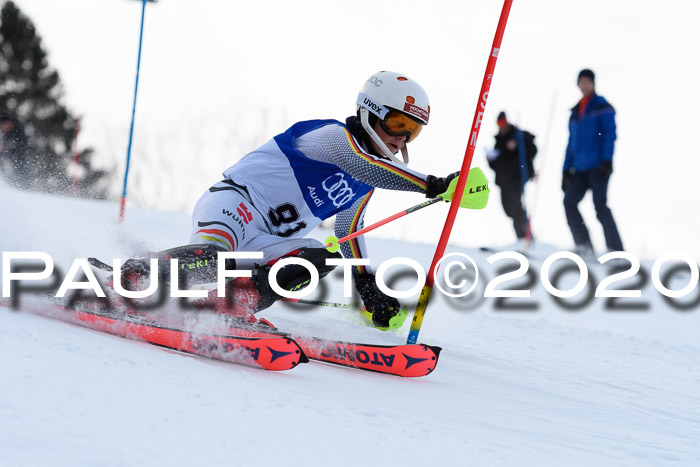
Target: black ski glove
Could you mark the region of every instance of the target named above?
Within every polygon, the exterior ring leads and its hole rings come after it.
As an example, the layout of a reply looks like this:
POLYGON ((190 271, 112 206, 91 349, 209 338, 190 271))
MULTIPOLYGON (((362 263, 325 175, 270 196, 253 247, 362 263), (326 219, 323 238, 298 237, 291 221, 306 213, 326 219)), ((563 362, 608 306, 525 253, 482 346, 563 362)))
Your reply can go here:
POLYGON ((451 181, 459 175, 459 171, 451 174, 446 177, 436 177, 432 175, 428 175, 427 179, 426 188, 426 198, 432 199, 440 195, 446 191, 451 181))
POLYGON ((390 319, 394 317, 400 310, 400 305, 397 299, 389 296, 385 294, 377 287, 374 274, 365 273, 355 275, 355 286, 360 295, 366 310, 372 313, 372 320, 374 325, 378 327, 388 327, 390 319))
POLYGON ((613 171, 612 165, 612 161, 604 161, 601 166, 597 167, 598 174, 604 177, 610 176, 613 171))

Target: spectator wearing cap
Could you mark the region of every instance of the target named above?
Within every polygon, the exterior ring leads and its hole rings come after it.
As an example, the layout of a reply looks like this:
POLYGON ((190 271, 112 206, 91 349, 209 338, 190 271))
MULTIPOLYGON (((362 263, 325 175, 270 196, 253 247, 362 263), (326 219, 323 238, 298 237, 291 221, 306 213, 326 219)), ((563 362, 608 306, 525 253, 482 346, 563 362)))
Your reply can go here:
POLYGON ((578 209, 578 205, 588 190, 591 190, 597 217, 603 228, 608 251, 622 251, 623 245, 612 212, 607 205, 607 191, 610 177, 613 170, 612 162, 616 135, 615 110, 606 99, 595 92, 595 76, 592 70, 584 69, 578 74, 578 86, 583 95, 580 101, 572 108, 569 123, 570 133, 563 168, 562 188, 564 192, 564 205, 568 224, 573 236, 577 252, 584 254, 593 254, 593 248, 587 227, 578 209))
POLYGON ((13 179, 18 183, 22 183, 26 175, 27 163, 26 157, 27 147, 27 137, 21 124, 14 118, 4 113, 0 113, 0 168, 4 168, 7 163, 12 169, 13 179))
POLYGON ((495 149, 487 151, 487 159, 490 166, 495 173, 495 183, 500 187, 502 205, 507 216, 513 220, 513 226, 518 240, 524 240, 528 234, 528 224, 526 212, 523 206, 522 199, 525 183, 534 176, 533 160, 537 152, 537 148, 534 142, 535 136, 528 132, 520 129, 508 121, 505 112, 500 112, 497 118, 498 132, 495 136, 495 149))

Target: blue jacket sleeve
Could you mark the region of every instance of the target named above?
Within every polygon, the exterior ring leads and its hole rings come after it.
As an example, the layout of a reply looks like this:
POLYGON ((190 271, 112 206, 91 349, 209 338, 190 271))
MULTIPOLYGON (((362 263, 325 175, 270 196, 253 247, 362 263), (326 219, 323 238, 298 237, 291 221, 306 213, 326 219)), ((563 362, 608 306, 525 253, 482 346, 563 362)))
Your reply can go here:
POLYGON ((563 171, 567 171, 571 167, 573 163, 573 149, 575 128, 570 119, 569 126, 569 135, 568 142, 566 150, 564 163, 563 167, 563 171))
POLYGON ((614 149, 614 144, 616 140, 616 133, 615 112, 613 108, 609 106, 609 109, 600 115, 600 122, 599 122, 602 140, 601 145, 601 156, 604 161, 612 161, 614 149))

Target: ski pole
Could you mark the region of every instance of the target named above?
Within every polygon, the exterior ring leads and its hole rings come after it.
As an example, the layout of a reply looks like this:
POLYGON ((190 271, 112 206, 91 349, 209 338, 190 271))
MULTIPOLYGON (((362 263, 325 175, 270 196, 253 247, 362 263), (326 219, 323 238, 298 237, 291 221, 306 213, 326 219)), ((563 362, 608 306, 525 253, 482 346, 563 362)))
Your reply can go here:
MULTIPOLYGON (((494 71, 512 2, 512 0, 505 0, 492 46, 490 50, 489 57, 471 129, 471 133, 460 173, 468 176, 482 120, 485 110, 494 71)), ((416 344, 427 308, 432 290, 437 263, 443 256, 459 207, 459 203, 451 203, 447 218, 429 271, 416 308, 407 340, 407 344, 416 344)), ((459 177, 455 192, 454 199, 461 199, 468 177, 459 177)))
POLYGON ((325 247, 332 252, 338 251, 340 243, 343 243, 357 237, 388 223, 414 212, 443 200, 441 196, 428 200, 404 210, 393 215, 361 229, 339 239, 334 236, 327 237, 325 247))

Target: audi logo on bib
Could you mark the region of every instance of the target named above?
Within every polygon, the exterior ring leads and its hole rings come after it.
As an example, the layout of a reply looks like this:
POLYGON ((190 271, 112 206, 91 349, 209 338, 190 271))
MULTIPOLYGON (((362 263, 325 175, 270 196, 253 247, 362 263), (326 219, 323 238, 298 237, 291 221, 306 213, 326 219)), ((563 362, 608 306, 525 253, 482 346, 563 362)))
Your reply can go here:
POLYGON ((355 194, 344 177, 343 173, 337 173, 325 179, 322 183, 322 187, 327 193, 329 199, 333 202, 334 206, 339 207, 344 204, 353 199, 355 194))

